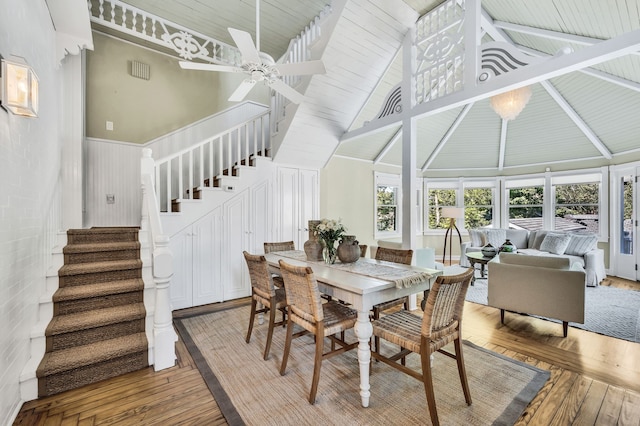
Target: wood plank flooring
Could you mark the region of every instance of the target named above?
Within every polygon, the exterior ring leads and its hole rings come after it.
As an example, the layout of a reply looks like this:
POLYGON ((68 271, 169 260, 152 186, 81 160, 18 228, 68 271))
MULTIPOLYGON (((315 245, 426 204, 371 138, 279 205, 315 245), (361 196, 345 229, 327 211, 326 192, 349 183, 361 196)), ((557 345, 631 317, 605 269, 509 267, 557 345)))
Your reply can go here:
MULTIPOLYGON (((551 378, 530 404, 516 425, 640 425, 640 344, 607 337, 573 328, 569 329, 568 338, 562 338, 562 325, 526 316, 507 314, 504 325, 500 324, 498 309, 472 303, 466 303, 462 337, 476 344, 519 360, 551 371, 551 378)), ((178 362, 176 366, 159 372, 149 368, 53 396, 25 403, 13 425, 226 425, 227 423, 183 343, 179 341, 177 345, 178 362)), ((246 302, 245 299, 173 312, 175 317, 186 316, 228 308, 246 302)), ((640 283, 612 278, 603 284, 640 291, 640 283)))

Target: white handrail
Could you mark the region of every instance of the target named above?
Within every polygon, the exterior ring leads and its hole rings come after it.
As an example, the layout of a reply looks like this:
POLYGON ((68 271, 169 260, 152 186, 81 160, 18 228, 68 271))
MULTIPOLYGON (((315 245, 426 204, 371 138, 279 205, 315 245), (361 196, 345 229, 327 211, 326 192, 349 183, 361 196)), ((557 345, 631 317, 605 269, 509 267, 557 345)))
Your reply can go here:
MULTIPOLYGON (((310 50, 311 46, 321 35, 321 25, 324 20, 332 11, 331 6, 328 4, 300 34, 290 41, 287 51, 277 62, 280 63, 294 63, 307 61, 310 56, 310 50)), ((290 103, 288 99, 279 93, 274 91, 272 95, 271 104, 272 113, 271 118, 271 128, 274 136, 278 131, 278 122, 285 118, 286 105, 290 103)), ((300 83, 301 76, 282 76, 283 81, 288 85, 294 87, 300 83)))
POLYGON ((149 148, 142 149, 141 170, 142 204, 141 221, 141 232, 146 233, 148 238, 148 245, 151 252, 153 278, 155 293, 153 315, 154 315, 153 330, 154 370, 157 371, 174 366, 176 361, 175 344, 177 337, 172 324, 172 314, 170 302, 170 286, 173 273, 173 255, 169 248, 169 237, 164 235, 153 182, 154 170, 154 162, 149 148))
POLYGON ((197 188, 205 185, 205 181, 209 181, 208 186, 214 186, 214 180, 225 175, 232 176, 234 168, 244 165, 250 165, 253 157, 261 156, 266 157, 270 146, 270 131, 264 127, 270 124, 270 112, 266 111, 251 118, 246 121, 214 135, 200 142, 159 159, 155 161, 154 173, 160 211, 171 212, 172 199, 194 199, 197 188))

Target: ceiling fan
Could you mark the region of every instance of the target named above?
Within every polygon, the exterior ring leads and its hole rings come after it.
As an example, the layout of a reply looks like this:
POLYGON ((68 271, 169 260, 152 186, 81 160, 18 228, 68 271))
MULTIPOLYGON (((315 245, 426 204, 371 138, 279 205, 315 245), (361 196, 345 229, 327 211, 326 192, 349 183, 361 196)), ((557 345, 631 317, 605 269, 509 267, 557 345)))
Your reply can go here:
POLYGON ((230 96, 228 100, 234 102, 242 101, 257 82, 261 81, 293 102, 298 104, 306 99, 303 95, 285 83, 280 77, 286 75, 301 75, 322 74, 326 72, 323 62, 319 60, 281 64, 276 64, 272 57, 265 53, 260 51, 259 16, 259 0, 256 0, 256 44, 254 44, 251 35, 247 32, 232 28, 227 28, 242 57, 242 66, 236 66, 196 63, 188 61, 179 61, 181 68, 186 69, 226 72, 242 72, 249 75, 230 96))

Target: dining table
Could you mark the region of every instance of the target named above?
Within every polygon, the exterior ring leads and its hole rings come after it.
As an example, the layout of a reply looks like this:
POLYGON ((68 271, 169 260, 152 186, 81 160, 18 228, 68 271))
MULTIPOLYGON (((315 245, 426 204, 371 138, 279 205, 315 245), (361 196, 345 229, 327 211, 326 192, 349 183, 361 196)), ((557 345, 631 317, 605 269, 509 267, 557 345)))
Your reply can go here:
POLYGON ((363 407, 369 407, 370 395, 369 371, 371 358, 370 341, 373 331, 370 318, 370 312, 374 305, 409 295, 423 292, 430 289, 437 276, 443 273, 439 270, 419 267, 361 257, 354 263, 342 263, 338 260, 333 264, 327 264, 322 261, 308 261, 304 252, 299 249, 265 254, 266 259, 273 273, 278 273, 280 260, 293 265, 311 267, 321 293, 349 304, 357 311, 357 319, 354 329, 358 342, 357 358, 359 365, 361 402, 363 407))

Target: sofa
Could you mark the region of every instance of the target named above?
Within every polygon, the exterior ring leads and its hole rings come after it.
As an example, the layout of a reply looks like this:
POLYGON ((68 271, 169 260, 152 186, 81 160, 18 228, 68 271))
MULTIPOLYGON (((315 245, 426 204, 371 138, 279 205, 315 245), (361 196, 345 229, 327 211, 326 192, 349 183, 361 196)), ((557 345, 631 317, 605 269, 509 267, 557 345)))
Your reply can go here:
POLYGON ((585 270, 577 263, 572 263, 569 257, 527 256, 502 252, 488 263, 488 305, 500 309, 501 315, 501 323, 504 323, 504 315, 505 311, 535 315, 559 320, 563 322, 563 336, 567 337, 568 322, 584 323, 585 309, 585 270))
POLYGON ((597 248, 597 237, 594 233, 574 232, 550 231, 545 230, 531 231, 523 229, 480 228, 469 230, 470 241, 463 242, 461 246, 460 265, 466 267, 472 266, 465 254, 472 251, 481 251, 482 247, 489 244, 499 249, 502 244, 508 239, 515 245, 517 253, 522 255, 567 258, 571 264, 577 263, 585 270, 585 285, 593 287, 597 286, 606 276, 606 270, 604 262, 604 250, 597 248))

